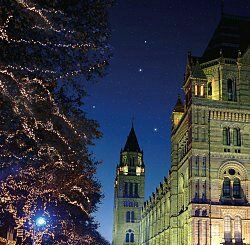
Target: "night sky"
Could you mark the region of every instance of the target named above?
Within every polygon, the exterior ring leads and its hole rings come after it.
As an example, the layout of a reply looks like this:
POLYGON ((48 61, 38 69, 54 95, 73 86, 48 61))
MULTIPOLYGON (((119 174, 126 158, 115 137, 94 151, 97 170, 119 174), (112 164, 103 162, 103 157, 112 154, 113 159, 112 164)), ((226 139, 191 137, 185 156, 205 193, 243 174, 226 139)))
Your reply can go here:
MULTIPOLYGON (((171 112, 176 102, 178 94, 182 92, 183 75, 185 70, 186 60, 188 51, 197 56, 201 55, 207 45, 220 18, 221 9, 219 0, 171 0, 117 0, 117 4, 110 10, 110 22, 112 30, 112 38, 111 42, 114 56, 111 62, 107 76, 98 83, 89 86, 88 90, 89 96, 86 100, 85 109, 88 113, 88 117, 95 119, 100 123, 103 136, 101 140, 96 141, 96 146, 91 149, 97 159, 104 162, 99 166, 97 176, 102 184, 105 197, 96 215, 97 219, 100 223, 100 231, 104 237, 111 241, 112 237, 113 213, 113 190, 116 166, 119 161, 120 150, 124 145, 131 127, 132 116, 134 119, 134 125, 140 146, 144 151, 144 157, 146 168, 146 186, 145 195, 147 199, 167 174, 170 166, 170 144, 171 112)), ((250 0, 225 0, 225 13, 250 16, 250 0)))

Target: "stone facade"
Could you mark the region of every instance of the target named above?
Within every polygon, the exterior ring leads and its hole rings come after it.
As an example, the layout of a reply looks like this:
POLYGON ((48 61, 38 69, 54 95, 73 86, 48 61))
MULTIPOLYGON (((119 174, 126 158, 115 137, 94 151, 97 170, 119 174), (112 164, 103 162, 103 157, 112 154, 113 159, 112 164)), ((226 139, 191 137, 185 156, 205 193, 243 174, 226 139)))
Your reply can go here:
MULTIPOLYGON (((185 94, 185 106, 181 109, 181 104, 179 100, 172 115, 172 133, 171 137, 172 149, 172 163, 169 175, 144 205, 142 212, 140 240, 140 244, 147 245, 191 245, 250 244, 250 207, 249 203, 250 187, 250 49, 246 48, 243 53, 239 52, 236 58, 232 50, 227 52, 227 57, 223 57, 223 46, 216 59, 209 60, 209 56, 200 58, 194 57, 189 53, 185 79, 183 87, 185 94)), ((241 26, 242 18, 229 16, 223 18, 231 18, 241 26)), ((244 24, 249 23, 244 19, 244 24)))
MULTIPOLYGON (((185 95, 185 105, 179 97, 172 114, 171 155, 171 167, 168 175, 148 200, 144 204, 141 212, 139 245, 213 245, 250 244, 250 102, 250 19, 233 16, 223 16, 209 44, 202 57, 195 57, 190 54, 188 56, 185 77, 183 87, 185 95)), ((124 234, 119 243, 114 243, 114 245, 124 244, 124 234)))

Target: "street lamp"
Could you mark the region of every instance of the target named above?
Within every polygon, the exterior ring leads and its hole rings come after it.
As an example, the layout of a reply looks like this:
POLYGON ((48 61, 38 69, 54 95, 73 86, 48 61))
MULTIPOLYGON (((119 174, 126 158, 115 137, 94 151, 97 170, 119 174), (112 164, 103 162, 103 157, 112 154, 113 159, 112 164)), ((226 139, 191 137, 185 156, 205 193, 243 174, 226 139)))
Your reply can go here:
POLYGON ((43 217, 39 217, 37 218, 35 224, 36 222, 36 226, 41 227, 46 225, 46 219, 43 217))
POLYGON ((36 234, 37 236, 36 231, 36 227, 37 227, 39 231, 40 229, 38 228, 42 228, 46 226, 47 222, 45 218, 41 216, 42 217, 38 217, 35 221, 35 226, 33 232, 33 245, 35 245, 36 241, 36 234))

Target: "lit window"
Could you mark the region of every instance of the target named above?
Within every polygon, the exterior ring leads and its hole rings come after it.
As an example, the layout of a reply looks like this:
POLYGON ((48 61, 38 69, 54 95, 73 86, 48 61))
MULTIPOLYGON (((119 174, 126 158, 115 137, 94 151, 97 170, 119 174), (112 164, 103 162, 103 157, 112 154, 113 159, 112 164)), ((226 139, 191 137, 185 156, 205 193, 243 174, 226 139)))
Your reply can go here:
POLYGON ((199 85, 195 84, 195 96, 199 95, 198 94, 198 86, 199 85))
POLYGON ((201 85, 200 90, 200 96, 204 96, 204 85, 201 85))

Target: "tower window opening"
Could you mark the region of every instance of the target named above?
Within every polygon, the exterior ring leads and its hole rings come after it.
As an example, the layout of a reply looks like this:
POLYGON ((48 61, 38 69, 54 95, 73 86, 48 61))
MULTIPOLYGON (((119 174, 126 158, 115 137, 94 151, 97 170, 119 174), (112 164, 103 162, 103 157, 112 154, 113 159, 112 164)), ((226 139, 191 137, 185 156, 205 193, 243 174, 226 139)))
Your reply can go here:
POLYGON ((208 96, 212 96, 212 82, 208 82, 207 87, 207 92, 208 96))
POLYGON ((134 211, 131 211, 131 223, 134 223, 135 221, 135 216, 134 211))
POLYGON ((204 85, 201 85, 200 90, 200 96, 202 96, 203 98, 204 94, 204 85))
POLYGON ((195 84, 195 96, 198 96, 198 86, 199 85, 195 84))
POLYGON ((236 90, 235 83, 232 79, 228 79, 227 82, 227 87, 228 101, 236 101, 236 90))
POLYGON ((127 197, 128 195, 128 182, 125 182, 124 185, 124 197, 127 197))
POLYGON ((136 197, 140 196, 138 194, 138 183, 135 183, 134 188, 134 196, 136 197))
POLYGON ((129 183, 129 197, 133 197, 133 183, 129 183))
POLYGON ((131 219, 131 217, 130 213, 131 215, 130 211, 127 211, 126 214, 126 222, 129 223, 131 219))

